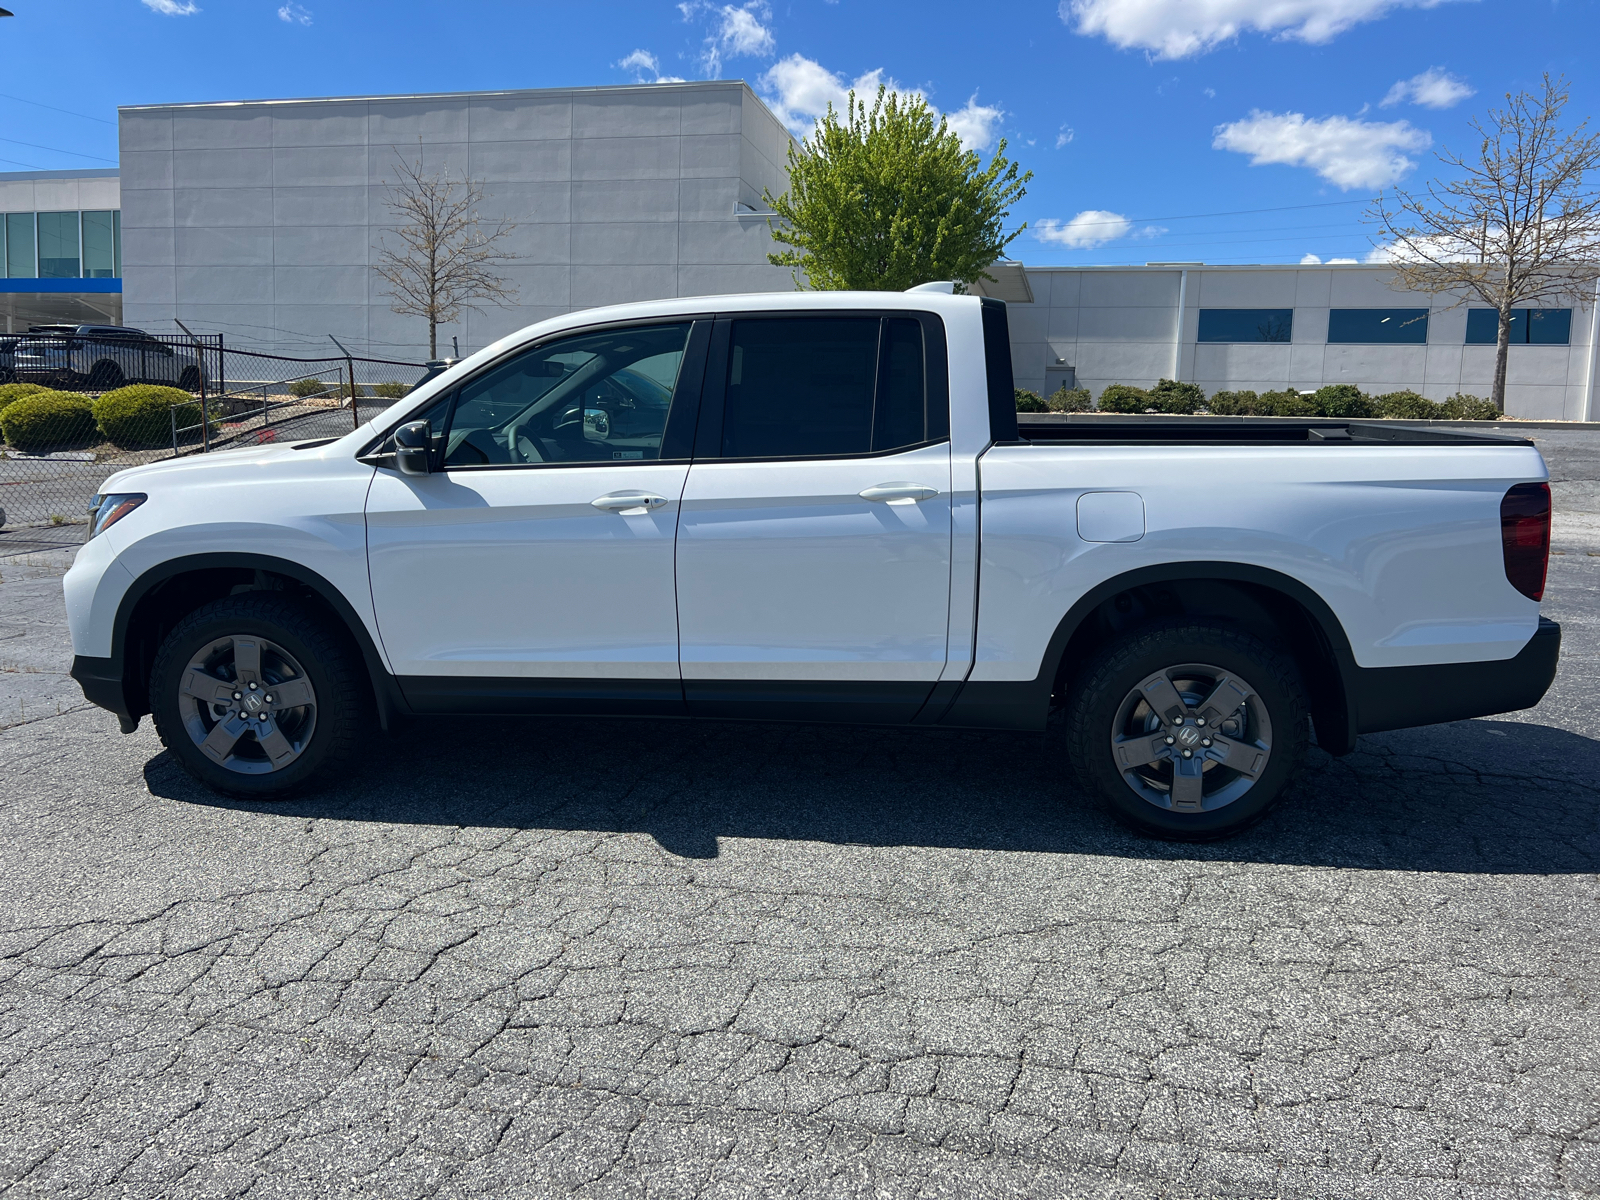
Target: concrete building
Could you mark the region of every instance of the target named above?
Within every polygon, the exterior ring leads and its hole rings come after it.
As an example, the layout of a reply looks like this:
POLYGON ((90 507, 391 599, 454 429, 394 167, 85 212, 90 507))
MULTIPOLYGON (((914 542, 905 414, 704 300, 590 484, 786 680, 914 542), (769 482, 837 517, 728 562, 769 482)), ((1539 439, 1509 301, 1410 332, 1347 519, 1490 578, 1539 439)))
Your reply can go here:
MULTIPOLYGON (((1313 389, 1331 383, 1353 383, 1372 395, 1409 388, 1438 401, 1458 391, 1488 396, 1496 357, 1493 311, 1443 298, 1393 291, 1386 268, 1367 266, 1213 266, 1181 264, 1104 268, 1031 268, 1002 263, 987 291, 1008 300, 1016 384, 1046 394, 1063 385, 1088 387, 1095 395, 1112 382, 1148 386, 1163 376, 1196 383, 1210 393, 1219 390, 1313 389)), ((1596 307, 1592 304, 1517 313, 1508 367, 1507 412, 1528 418, 1600 419, 1596 396, 1596 307)))
POLYGON ((119 175, 117 169, 78 171, 39 171, 0 173, 0 331, 25 331, 32 323, 118 323, 122 320, 119 175))
POLYGON ((423 319, 395 314, 373 267, 394 221, 387 187, 402 160, 482 182, 482 217, 516 224, 505 246, 518 261, 502 270, 518 296, 513 308, 488 307, 439 332, 474 349, 529 323, 578 308, 639 299, 791 288, 789 273, 766 264, 770 241, 760 210, 763 189, 783 190, 789 133, 745 84, 737 81, 620 87, 134 107, 120 110, 126 322, 153 330, 171 330, 174 317, 240 344, 251 342, 299 350, 326 349, 330 333, 356 351, 416 359, 428 349, 423 319))

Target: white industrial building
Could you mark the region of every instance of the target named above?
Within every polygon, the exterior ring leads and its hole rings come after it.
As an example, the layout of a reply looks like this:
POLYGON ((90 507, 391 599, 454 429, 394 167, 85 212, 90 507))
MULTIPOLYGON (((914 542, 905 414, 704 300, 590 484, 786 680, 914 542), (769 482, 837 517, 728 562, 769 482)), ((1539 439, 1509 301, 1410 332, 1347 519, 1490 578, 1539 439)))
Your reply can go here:
MULTIPOLYGON (((0 174, 0 309, 14 328, 31 320, 119 321, 154 331, 222 333, 230 345, 320 354, 332 335, 356 352, 415 360, 427 353, 422 319, 394 314, 374 267, 391 223, 387 186, 402 159, 474 178, 485 190, 482 217, 516 224, 506 243, 515 260, 503 270, 517 294, 511 308, 489 306, 440 331, 466 352, 527 324, 574 309, 651 298, 789 289, 790 273, 773 265, 762 191, 782 192, 790 133, 742 81, 594 88, 147 106, 120 109, 120 172, 0 174)), ((1362 265, 1258 266, 1031 267, 1006 261, 981 290, 1009 301, 1016 384, 1047 394, 1064 384, 1099 391, 1113 382, 1148 386, 1164 376, 1197 383, 1207 391, 1355 384, 1372 394, 1410 388, 1438 400, 1458 391, 1487 395, 1493 367, 1492 313, 1391 289, 1386 268, 1362 265)), ((1523 417, 1597 419, 1595 305, 1519 313, 1510 362, 1507 411, 1523 417)))

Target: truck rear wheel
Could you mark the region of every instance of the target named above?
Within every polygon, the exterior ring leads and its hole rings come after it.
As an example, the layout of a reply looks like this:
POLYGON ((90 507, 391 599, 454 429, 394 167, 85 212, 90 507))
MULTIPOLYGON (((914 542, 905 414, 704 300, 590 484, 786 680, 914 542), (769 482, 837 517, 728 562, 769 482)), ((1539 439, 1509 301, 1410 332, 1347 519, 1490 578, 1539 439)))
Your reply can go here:
POLYGON ((1067 703, 1068 748, 1077 776, 1120 820, 1152 836, 1187 842, 1229 837, 1257 821, 1278 801, 1302 760, 1308 740, 1307 707, 1296 668, 1288 656, 1252 634, 1222 625, 1179 620, 1144 629, 1103 651, 1078 678, 1067 703))
POLYGON ((279 799, 295 791, 316 776, 330 774, 351 760, 366 726, 371 703, 356 651, 345 634, 305 606, 275 593, 245 593, 209 603, 185 617, 163 642, 152 669, 150 707, 163 744, 195 778, 216 791, 246 799, 279 799))

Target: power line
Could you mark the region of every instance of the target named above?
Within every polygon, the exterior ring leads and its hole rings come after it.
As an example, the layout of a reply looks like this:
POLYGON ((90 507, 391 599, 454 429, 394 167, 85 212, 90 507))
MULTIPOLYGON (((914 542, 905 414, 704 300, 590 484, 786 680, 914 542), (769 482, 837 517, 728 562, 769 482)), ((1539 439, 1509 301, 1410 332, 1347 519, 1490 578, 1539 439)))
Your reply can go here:
POLYGON ((66 114, 106 124, 115 125, 116 122, 41 103, 36 101, 0 92, 0 98, 9 99, 66 114))
POLYGON ((0 141, 42 149, 49 151, 94 159, 116 165, 118 160, 105 158, 101 156, 55 147, 24 142, 20 140, 0 137, 0 141))
POLYGON ((0 158, 0 162, 5 162, 20 166, 38 170, 45 170, 37 164, 26 163, 19 160, 12 160, 8 158, 0 158))

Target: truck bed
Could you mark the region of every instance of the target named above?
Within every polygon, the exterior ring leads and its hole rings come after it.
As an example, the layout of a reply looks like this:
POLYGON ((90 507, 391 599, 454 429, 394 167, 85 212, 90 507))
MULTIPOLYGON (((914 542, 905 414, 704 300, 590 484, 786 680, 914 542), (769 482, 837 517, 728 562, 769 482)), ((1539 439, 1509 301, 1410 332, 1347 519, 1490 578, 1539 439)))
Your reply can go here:
POLYGON ((1321 443, 1433 445, 1492 444, 1531 446, 1531 440, 1509 434, 1440 429, 1401 422, 1328 418, 1066 414, 1018 414, 1018 440, 1024 443, 1190 444, 1227 445, 1321 443))

